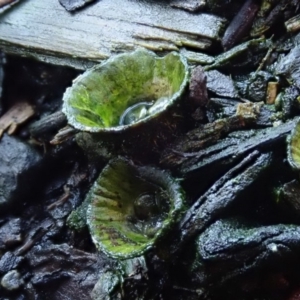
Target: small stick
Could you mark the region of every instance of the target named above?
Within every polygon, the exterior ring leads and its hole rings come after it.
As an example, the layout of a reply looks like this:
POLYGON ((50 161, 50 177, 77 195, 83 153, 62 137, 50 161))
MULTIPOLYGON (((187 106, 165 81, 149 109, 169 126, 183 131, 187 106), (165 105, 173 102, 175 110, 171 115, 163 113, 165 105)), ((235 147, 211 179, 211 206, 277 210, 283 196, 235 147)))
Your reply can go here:
POLYGON ((256 77, 259 71, 261 71, 267 61, 270 57, 270 56, 272 53, 274 49, 274 48, 272 45, 268 50, 268 51, 265 56, 262 60, 254 75, 254 79, 256 77))
POLYGON ((35 243, 45 235, 54 224, 46 221, 41 224, 39 228, 30 233, 27 239, 23 245, 14 252, 15 255, 17 256, 22 255, 27 252, 30 248, 32 248, 35 243))
POLYGON ((63 142, 74 136, 77 132, 78 134, 78 130, 70 126, 66 126, 60 130, 59 131, 50 142, 50 144, 55 145, 61 144, 63 142))
POLYGON ((64 193, 58 200, 51 204, 47 207, 47 210, 51 210, 56 207, 63 204, 64 203, 65 203, 70 196, 70 188, 66 185, 62 188, 64 189, 64 193))
POLYGON ((50 140, 50 135, 51 137, 53 136, 53 132, 55 132, 67 125, 67 120, 64 114, 60 111, 58 111, 39 120, 33 123, 30 127, 30 133, 33 138, 46 141, 50 140))

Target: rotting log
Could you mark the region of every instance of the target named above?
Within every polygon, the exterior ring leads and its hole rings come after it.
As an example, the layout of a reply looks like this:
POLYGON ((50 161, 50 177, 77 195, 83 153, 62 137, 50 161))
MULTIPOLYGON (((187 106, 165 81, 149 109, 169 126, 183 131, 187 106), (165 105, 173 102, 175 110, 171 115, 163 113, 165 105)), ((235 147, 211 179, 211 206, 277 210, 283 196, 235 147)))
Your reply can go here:
POLYGON ((186 47, 199 51, 207 50, 224 33, 225 19, 204 13, 196 14, 173 8, 167 3, 152 1, 112 0, 102 0, 84 9, 72 14, 66 11, 57 1, 41 0, 23 1, 4 13, 0 17, 0 49, 5 52, 22 56, 31 57, 50 63, 75 67, 79 69, 85 69, 100 61, 109 57, 113 54, 133 50, 141 46, 156 51, 178 51, 186 47))

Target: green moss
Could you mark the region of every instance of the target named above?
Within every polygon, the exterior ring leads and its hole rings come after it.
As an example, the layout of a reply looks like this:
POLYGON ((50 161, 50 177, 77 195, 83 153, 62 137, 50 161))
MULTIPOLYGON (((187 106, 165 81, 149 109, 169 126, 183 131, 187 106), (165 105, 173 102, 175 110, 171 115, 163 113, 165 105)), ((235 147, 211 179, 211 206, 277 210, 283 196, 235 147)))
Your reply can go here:
POLYGON ((76 230, 81 230, 85 228, 87 226, 86 221, 86 213, 89 203, 88 201, 84 201, 81 206, 80 206, 70 214, 67 220, 67 225, 71 228, 75 229, 76 230))

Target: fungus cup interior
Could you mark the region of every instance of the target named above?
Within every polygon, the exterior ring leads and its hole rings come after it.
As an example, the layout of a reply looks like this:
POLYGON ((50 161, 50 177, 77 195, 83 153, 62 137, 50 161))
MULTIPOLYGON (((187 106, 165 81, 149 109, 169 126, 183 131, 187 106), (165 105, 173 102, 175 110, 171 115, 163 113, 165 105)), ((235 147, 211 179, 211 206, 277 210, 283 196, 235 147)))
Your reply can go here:
POLYGON ((138 256, 142 254, 153 245, 158 238, 163 236, 174 223, 178 221, 183 208, 183 194, 179 183, 166 172, 152 167, 137 167, 127 160, 123 158, 116 158, 111 161, 103 170, 88 194, 87 199, 90 203, 87 212, 87 223, 89 227, 92 238, 96 246, 110 256, 123 259, 138 256))
POLYGON ((136 123, 150 119, 162 111, 176 101, 182 93, 188 81, 188 68, 186 60, 182 56, 177 53, 173 52, 163 57, 159 57, 150 51, 140 49, 131 53, 123 54, 113 57, 105 62, 90 69, 75 79, 72 86, 66 90, 63 99, 63 111, 67 116, 69 124, 80 130, 93 132, 112 131, 118 131, 126 127, 132 126, 136 123), (161 99, 167 99, 157 109, 150 113, 149 112, 132 124, 120 125, 120 119, 125 111, 130 107, 141 102, 151 105, 153 105, 161 99))

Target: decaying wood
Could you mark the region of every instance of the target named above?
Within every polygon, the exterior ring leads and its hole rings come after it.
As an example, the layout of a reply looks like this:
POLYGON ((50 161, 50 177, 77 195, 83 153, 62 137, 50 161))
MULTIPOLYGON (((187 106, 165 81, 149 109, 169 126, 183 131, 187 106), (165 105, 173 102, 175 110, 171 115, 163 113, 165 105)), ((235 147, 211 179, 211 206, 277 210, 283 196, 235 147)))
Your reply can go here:
POLYGON ((79 9, 82 8, 87 5, 96 0, 63 0, 59 0, 60 3, 66 10, 71 12, 79 9))
POLYGON ((15 1, 13 0, 0 0, 0 7, 2 7, 11 3, 15 1))
POLYGON ((207 81, 207 77, 202 67, 198 66, 193 69, 191 73, 191 77, 189 87, 189 98, 191 103, 196 107, 202 107, 207 105, 209 100, 207 90, 207 85, 206 87, 207 81))
POLYGON ((39 240, 54 226, 53 221, 47 220, 46 220, 40 224, 36 227, 34 228, 28 233, 24 243, 21 247, 17 248, 14 252, 14 254, 18 256, 21 255, 25 254, 27 251, 33 247, 35 243, 39 240))
POLYGON ((21 0, 0 0, 0 13, 1 13, 8 9, 12 6, 20 1, 21 0))
POLYGON ((58 111, 41 119, 41 120, 37 121, 30 126, 30 133, 33 138, 43 141, 47 141, 48 139, 53 137, 53 132, 57 133, 56 132, 67 124, 67 120, 64 114, 60 111, 58 111))
MULTIPOLYGON (((296 121, 294 119, 276 127, 258 130, 252 132, 246 133, 239 138, 237 137, 233 137, 223 142, 221 140, 217 145, 192 153, 185 157, 184 162, 178 165, 180 168, 180 172, 186 176, 190 176, 208 167, 212 168, 213 166, 220 165, 225 165, 230 163, 234 160, 236 160, 247 153, 256 149, 274 149, 277 142, 284 141, 294 126, 296 121)), ((180 160, 182 160, 182 154, 178 154, 180 160)))
POLYGON ((263 102, 254 103, 252 102, 249 102, 245 103, 241 103, 237 104, 236 109, 236 115, 250 118, 256 119, 257 117, 260 113, 261 107, 263 106, 263 102))
POLYGON ((179 138, 172 146, 163 151, 161 158, 161 164, 171 167, 181 165, 185 161, 189 159, 190 155, 194 157, 196 151, 198 151, 213 144, 230 132, 236 130, 244 128, 255 120, 253 116, 248 117, 248 116, 245 117, 241 115, 237 116, 238 115, 224 119, 220 119, 215 122, 206 124, 188 132, 184 136, 179 138))
POLYGON ((102 0, 77 13, 71 14, 60 5, 58 1, 36 0, 22 2, 6 13, 0 16, 0 47, 4 52, 34 57, 40 60, 52 63, 72 66, 81 69, 85 69, 98 62, 109 57, 113 54, 132 50, 142 46, 157 51, 179 50, 184 47, 191 49, 201 49, 210 47, 211 43, 222 35, 225 19, 207 14, 192 14, 185 11, 173 8, 167 3, 160 1, 149 2, 143 1, 117 0, 102 0))
POLYGON ((50 144, 54 145, 58 145, 58 144, 62 143, 70 138, 72 138, 77 132, 78 134, 78 130, 68 125, 63 128, 59 130, 59 131, 53 138, 50 142, 50 144))
POLYGON ((285 207, 285 209, 289 209, 297 218, 298 219, 300 215, 300 201, 299 197, 300 193, 300 185, 298 180, 293 180, 293 181, 286 183, 280 188, 279 193, 279 200, 285 207))
POLYGON ((180 227, 181 243, 205 229, 209 224, 216 220, 218 215, 223 213, 232 205, 234 201, 239 200, 238 195, 244 192, 257 178, 260 173, 270 164, 271 156, 270 154, 265 154, 259 155, 259 151, 254 151, 250 154, 218 180, 210 189, 195 202, 193 206, 188 209, 179 226, 180 227))
POLYGON ((64 194, 56 201, 47 206, 47 210, 51 210, 65 203, 69 198, 71 194, 70 192, 70 188, 66 185, 62 188, 64 189, 64 194))
POLYGON ((285 25, 288 32, 296 32, 300 30, 300 15, 296 15, 296 16, 292 18, 285 22, 285 25))
POLYGON ((17 128, 17 126, 21 124, 34 115, 34 111, 33 107, 29 104, 25 102, 19 102, 6 112, 0 119, 0 139, 6 129, 8 133, 9 134, 13 134, 17 128))
POLYGON ((206 4, 206 1, 204 0, 184 0, 186 1, 178 0, 174 0, 169 4, 173 7, 175 7, 183 9, 188 11, 192 11, 193 12, 198 11, 204 8, 206 4))
POLYGON ((278 94, 279 88, 279 83, 277 82, 268 82, 267 93, 266 103, 269 104, 274 104, 275 102, 275 100, 278 94))
POLYGON ((190 51, 184 48, 181 48, 180 51, 181 54, 185 56, 190 64, 202 65, 206 65, 213 64, 215 60, 215 58, 206 54, 199 52, 190 51))
POLYGON ((222 41, 223 46, 226 50, 231 48, 241 40, 248 32, 251 28, 254 19, 259 9, 259 4, 254 0, 247 0, 227 28, 222 41))

